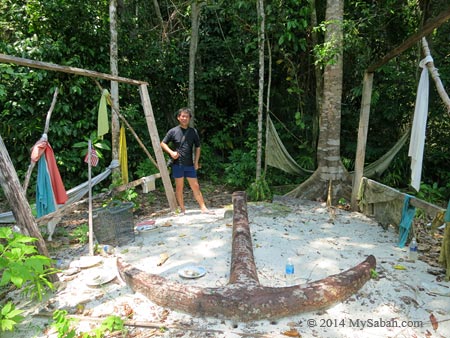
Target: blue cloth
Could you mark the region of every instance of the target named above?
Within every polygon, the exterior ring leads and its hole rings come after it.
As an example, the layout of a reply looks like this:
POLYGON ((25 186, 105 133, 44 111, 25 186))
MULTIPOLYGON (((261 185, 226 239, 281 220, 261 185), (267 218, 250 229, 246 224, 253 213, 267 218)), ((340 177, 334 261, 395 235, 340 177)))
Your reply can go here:
POLYGON ((37 216, 40 217, 56 210, 55 200, 50 177, 45 156, 41 156, 38 162, 37 184, 36 187, 36 206, 37 216))
POLYGON ((415 215, 416 208, 409 203, 411 198, 411 196, 406 194, 405 196, 404 203, 402 210, 401 223, 400 221, 399 228, 399 241, 398 245, 401 249, 405 246, 411 226, 413 220, 415 215))
POLYGON ((449 200, 446 212, 444 216, 444 221, 446 222, 450 222, 450 200, 449 200))

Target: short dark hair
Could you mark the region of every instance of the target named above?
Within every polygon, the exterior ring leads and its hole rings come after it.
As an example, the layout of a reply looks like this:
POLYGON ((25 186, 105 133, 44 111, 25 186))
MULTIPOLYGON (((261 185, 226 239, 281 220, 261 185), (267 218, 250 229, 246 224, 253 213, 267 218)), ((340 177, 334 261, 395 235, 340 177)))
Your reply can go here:
POLYGON ((177 113, 177 117, 178 117, 184 112, 188 113, 191 118, 192 118, 192 113, 191 109, 187 107, 182 107, 184 108, 180 108, 177 113))

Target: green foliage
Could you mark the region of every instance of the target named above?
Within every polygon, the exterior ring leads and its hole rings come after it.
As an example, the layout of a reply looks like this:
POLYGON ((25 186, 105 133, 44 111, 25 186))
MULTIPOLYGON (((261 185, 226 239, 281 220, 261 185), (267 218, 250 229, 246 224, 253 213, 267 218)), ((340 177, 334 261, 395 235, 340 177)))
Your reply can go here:
POLYGON ((0 307, 0 332, 5 331, 13 331, 16 325, 22 321, 23 321, 24 317, 21 315, 24 311, 16 309, 14 305, 11 301, 10 301, 3 306, 4 307, 0 307))
POLYGON ((433 183, 432 185, 424 184, 426 183, 421 183, 419 192, 416 193, 416 197, 423 200, 436 205, 440 205, 444 207, 446 207, 447 201, 448 201, 445 195, 446 191, 444 187, 439 187, 437 183, 433 183))
POLYGON ((77 322, 75 319, 67 317, 68 312, 65 310, 56 310, 53 314, 53 323, 50 325, 58 332, 58 338, 72 338, 77 337, 77 333, 74 327, 77 322))
POLYGON ((97 131, 92 131, 89 137, 84 137, 85 141, 81 141, 74 144, 73 145, 74 148, 80 148, 80 154, 79 152, 80 157, 84 158, 86 155, 88 151, 89 139, 91 140, 93 148, 95 149, 99 159, 104 159, 105 157, 103 153, 104 149, 110 151, 111 149, 109 142, 110 141, 104 140, 102 137, 101 139, 97 137, 97 131))
POLYGON ((256 167, 255 162, 255 157, 250 153, 244 151, 240 149, 235 149, 231 154, 229 158, 229 163, 225 167, 225 178, 226 184, 234 188, 239 189, 243 189, 245 190, 248 186, 254 179, 256 167))
POLYGON ((105 336, 103 335, 108 332, 113 333, 111 332, 119 331, 124 332, 124 321, 118 316, 109 316, 102 322, 100 327, 95 329, 94 331, 95 335, 96 338, 100 338, 105 336))
POLYGON ((247 190, 247 193, 251 201, 267 201, 272 199, 272 194, 268 184, 267 183, 265 179, 264 175, 258 179, 253 182, 247 190))
MULTIPOLYGON (((257 18, 254 3, 241 0, 219 0, 206 3, 202 10, 195 83, 195 125, 202 138, 202 168, 199 173, 214 182, 231 184, 244 188, 254 179, 253 160, 239 153, 255 151, 256 142, 247 142, 255 137, 256 109, 258 86, 258 69, 257 18), (251 160, 246 163, 237 163, 238 159, 251 160)), ((10 154, 19 177, 24 178, 29 164, 29 149, 40 138, 55 87, 60 89, 50 126, 49 137, 66 188, 85 182, 88 173, 82 157, 88 147, 81 142, 96 129, 98 104, 101 94, 96 84, 89 78, 7 64, 0 64, 0 133, 10 154)), ((311 25, 312 2, 307 0, 285 0, 266 3, 266 37, 272 59, 270 105, 271 112, 293 133, 280 135, 288 150, 302 167, 314 168, 318 122, 315 64, 327 64, 335 54, 333 44, 323 45, 324 33, 329 23, 324 22, 326 2, 315 2, 318 26, 311 25), (317 33, 318 44, 314 45, 312 32, 317 33)), ((109 73, 109 2, 105 0, 90 0, 81 2, 62 0, 3 0, 0 5, 0 53, 109 73)), ((190 30, 190 2, 176 1, 159 3, 165 25, 160 24, 151 2, 124 2, 120 4, 118 40, 121 76, 148 82, 156 124, 161 135, 176 123, 172 112, 187 104, 190 30)), ((425 8, 413 1, 386 0, 382 6, 372 1, 353 1, 346 3, 344 23, 344 76, 342 104, 341 154, 348 166, 353 166, 362 90, 361 80, 367 67, 415 33, 420 25, 446 8, 447 4, 444 0, 432 2, 425 8)), ((369 164, 385 153, 400 136, 411 121, 417 85, 417 63, 421 56, 419 48, 410 48, 376 71, 374 79, 366 159, 369 164)), ((444 188, 446 197, 450 196, 450 175, 446 169, 449 151, 448 122, 444 118, 446 111, 435 93, 431 92, 423 182, 430 185, 436 182, 444 188)), ((151 147, 139 92, 134 85, 120 85, 120 110, 147 148, 151 147)), ((429 37, 435 63, 439 68, 443 84, 450 81, 450 66, 447 49, 450 27, 443 25, 429 37)), ((127 144, 130 175, 144 176, 155 173, 139 146, 132 138, 127 144)), ((400 164, 395 164, 380 178, 394 187, 404 187, 408 173, 406 155, 400 164)), ((299 178, 268 169, 265 176, 268 184, 279 182, 290 184, 298 182, 299 178)), ((93 170, 100 173, 108 165, 113 156, 107 148, 98 148, 103 159, 93 170)), ((112 135, 106 135, 102 142, 110 147, 112 135)), ((94 189, 108 188, 109 182, 104 181, 94 189)), ((36 175, 31 176, 30 187, 35 185, 36 175)))
POLYGON ((0 244, 0 271, 2 276, 0 282, 0 286, 4 286, 12 283, 15 287, 23 289, 24 293, 29 295, 33 298, 41 300, 47 289, 53 290, 53 284, 46 278, 51 274, 53 274, 57 271, 51 267, 52 261, 50 258, 37 254, 37 250, 32 244, 36 239, 14 232, 10 228, 4 227, 0 227, 0 240, 6 241, 6 244, 0 244))
POLYGON ((159 172, 158 168, 147 158, 139 163, 137 166, 137 170, 135 171, 135 175, 139 178, 149 176, 151 175, 159 172))
POLYGON ((373 279, 378 280, 379 278, 379 273, 374 269, 370 269, 370 275, 371 279, 373 279))
POLYGON ((76 337, 89 338, 99 338, 106 337, 110 333, 119 331, 121 332, 125 332, 124 321, 120 317, 111 315, 106 318, 102 321, 100 325, 89 332, 78 332, 75 327, 78 321, 68 316, 68 312, 65 310, 56 310, 53 314, 53 320, 52 326, 58 333, 58 338, 72 338, 76 337))
MULTIPOLYGON (((8 227, 0 227, 0 287, 12 285, 17 288, 22 290, 23 294, 27 295, 33 299, 42 300, 43 295, 49 290, 54 290, 53 284, 47 279, 50 274, 54 274, 57 271, 51 267, 52 261, 50 258, 37 254, 37 250, 32 244, 36 239, 14 232, 8 227)), ((13 304, 8 303, 1 308, 0 322, 2 330, 12 330, 17 323, 21 321, 20 310, 16 310, 13 304)))
POLYGON ((81 225, 76 227, 75 230, 72 231, 70 235, 70 238, 76 240, 81 244, 85 244, 88 242, 89 238, 88 234, 89 230, 88 224, 83 224, 81 225))

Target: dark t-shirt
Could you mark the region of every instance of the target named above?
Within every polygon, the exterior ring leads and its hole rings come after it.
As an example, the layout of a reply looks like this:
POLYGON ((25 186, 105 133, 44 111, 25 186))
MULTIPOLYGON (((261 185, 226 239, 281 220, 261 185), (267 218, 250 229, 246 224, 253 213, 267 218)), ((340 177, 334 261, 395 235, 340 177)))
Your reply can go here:
POLYGON ((196 148, 200 147, 200 139, 196 129, 189 127, 186 129, 184 129, 178 126, 169 130, 166 135, 161 142, 168 144, 172 143, 173 147, 172 149, 176 151, 181 155, 177 160, 173 161, 175 165, 192 166, 194 165, 193 160, 193 147, 195 146, 196 148))

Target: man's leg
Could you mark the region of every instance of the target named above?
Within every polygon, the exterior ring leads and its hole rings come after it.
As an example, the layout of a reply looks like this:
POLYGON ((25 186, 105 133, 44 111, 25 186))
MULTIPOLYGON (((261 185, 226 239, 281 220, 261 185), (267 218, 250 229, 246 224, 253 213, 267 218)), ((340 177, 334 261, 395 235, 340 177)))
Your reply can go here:
POLYGON ((194 197, 198 203, 202 212, 207 212, 209 211, 206 206, 203 198, 197 178, 187 177, 188 182, 193 192, 194 197))
POLYGON ((176 193, 176 197, 178 204, 180 208, 181 213, 185 213, 184 198, 183 199, 184 181, 184 177, 180 177, 182 178, 175 178, 176 193))

